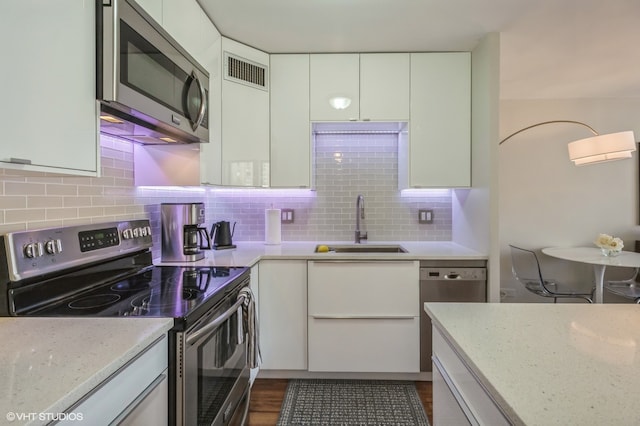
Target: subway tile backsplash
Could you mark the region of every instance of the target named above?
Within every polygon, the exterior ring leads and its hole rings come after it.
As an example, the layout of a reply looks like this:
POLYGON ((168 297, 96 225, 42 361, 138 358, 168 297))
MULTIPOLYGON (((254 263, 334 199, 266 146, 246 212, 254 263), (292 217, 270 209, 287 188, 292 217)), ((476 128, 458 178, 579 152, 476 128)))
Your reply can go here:
POLYGON ((219 220, 237 222, 234 240, 264 241, 264 210, 268 208, 290 208, 295 210, 295 223, 282 225, 282 240, 322 240, 353 241, 355 226, 355 204, 357 195, 362 194, 365 199, 364 229, 368 232, 370 241, 419 240, 451 240, 451 191, 445 190, 402 196, 398 190, 397 137, 392 134, 316 134, 315 150, 316 190, 229 189, 223 188, 138 188, 133 185, 133 149, 130 143, 106 136, 102 136, 102 178, 63 176, 55 174, 21 172, 0 168, 0 234, 11 231, 149 217, 159 243, 160 219, 160 204, 164 202, 205 202, 208 226, 219 220), (433 224, 418 224, 418 209, 434 210, 433 224))

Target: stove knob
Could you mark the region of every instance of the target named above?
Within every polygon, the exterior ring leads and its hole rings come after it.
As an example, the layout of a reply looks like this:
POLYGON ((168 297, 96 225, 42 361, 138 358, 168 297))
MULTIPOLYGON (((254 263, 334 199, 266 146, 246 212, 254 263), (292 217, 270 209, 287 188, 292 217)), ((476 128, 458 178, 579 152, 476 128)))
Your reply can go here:
POLYGON ((136 238, 138 238, 140 235, 141 228, 134 228, 133 231, 133 236, 136 238))
POLYGON ((122 238, 125 240, 133 238, 133 232, 131 228, 129 228, 122 231, 122 238))
POLYGON ((152 235, 151 227, 149 226, 145 226, 146 232, 147 230, 147 235, 150 236, 152 235))
POLYGON ((50 240, 46 241, 44 246, 46 253, 51 254, 61 253, 62 251, 62 244, 60 239, 55 239, 57 240, 50 240))
POLYGON ((24 255, 28 258, 35 258, 43 256, 44 252, 43 248, 43 244, 39 242, 36 242, 27 244, 23 247, 23 251, 24 255))

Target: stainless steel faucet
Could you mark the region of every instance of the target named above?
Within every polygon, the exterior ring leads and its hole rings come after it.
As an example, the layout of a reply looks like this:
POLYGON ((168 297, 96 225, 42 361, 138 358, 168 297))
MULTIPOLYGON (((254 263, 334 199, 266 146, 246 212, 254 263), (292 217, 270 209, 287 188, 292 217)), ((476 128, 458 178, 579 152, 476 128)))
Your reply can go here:
POLYGON ((368 237, 366 232, 362 232, 360 228, 361 224, 360 219, 364 220, 365 216, 364 211, 364 199, 363 195, 358 195, 356 203, 356 220, 355 239, 355 243, 361 243, 361 240, 366 240, 368 237))

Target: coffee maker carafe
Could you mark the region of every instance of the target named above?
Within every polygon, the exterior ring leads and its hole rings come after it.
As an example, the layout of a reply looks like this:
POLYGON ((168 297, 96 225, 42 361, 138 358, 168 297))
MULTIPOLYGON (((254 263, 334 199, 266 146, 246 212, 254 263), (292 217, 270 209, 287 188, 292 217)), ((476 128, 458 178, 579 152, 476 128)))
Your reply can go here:
POLYGON ((162 254, 161 258, 163 262, 186 262, 195 261, 205 258, 204 250, 211 248, 211 241, 206 229, 203 225, 205 221, 205 211, 203 203, 162 203, 161 208, 162 238, 162 254))

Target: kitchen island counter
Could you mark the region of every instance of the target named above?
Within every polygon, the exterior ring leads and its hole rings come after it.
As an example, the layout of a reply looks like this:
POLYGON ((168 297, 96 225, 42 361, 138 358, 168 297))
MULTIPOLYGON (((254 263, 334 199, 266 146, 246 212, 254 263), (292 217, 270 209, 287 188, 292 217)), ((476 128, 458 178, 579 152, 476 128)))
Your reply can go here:
POLYGON ((173 319, 153 318, 0 318, 0 340, 2 344, 0 351, 0 375, 2 383, 0 392, 0 424, 45 424, 49 422, 45 416, 53 416, 66 410, 169 330, 173 325, 173 319), (29 416, 25 421, 20 419, 29 416))
POLYGON ((470 260, 488 260, 488 255, 473 250, 452 242, 422 241, 401 242, 393 241, 370 241, 359 246, 400 245, 406 249, 408 253, 314 253, 315 248, 318 244, 333 245, 353 245, 353 243, 344 241, 287 241, 277 245, 268 245, 263 242, 249 241, 235 243, 237 247, 233 249, 217 250, 207 250, 205 259, 189 264, 196 266, 252 266, 261 260, 268 259, 326 260, 457 260, 461 259, 470 260))
POLYGON ((640 423, 640 411, 635 401, 640 380, 640 357, 637 350, 640 340, 640 311, 637 305, 609 304, 601 305, 581 304, 487 304, 426 303, 424 308, 432 318, 433 322, 497 405, 513 424, 540 425, 601 425, 605 424, 628 425, 640 423))

